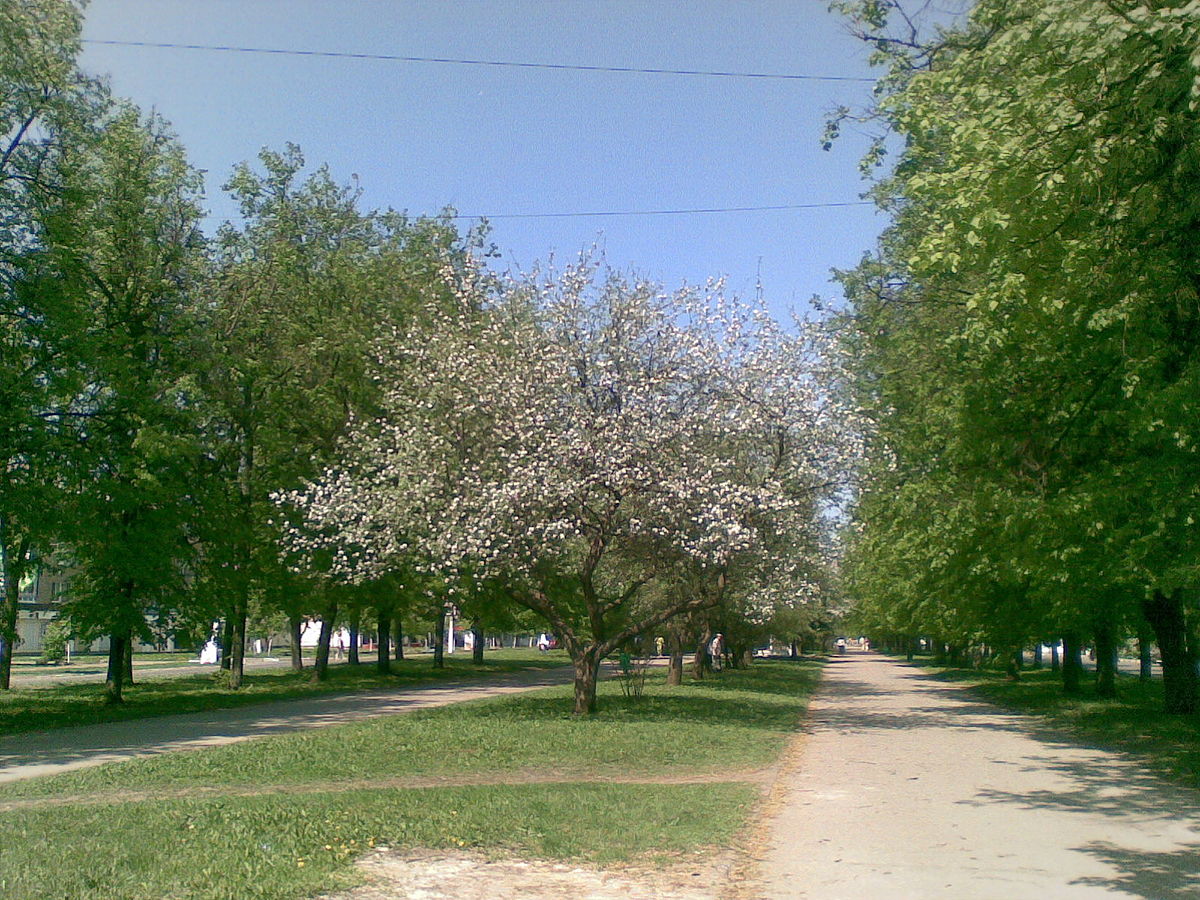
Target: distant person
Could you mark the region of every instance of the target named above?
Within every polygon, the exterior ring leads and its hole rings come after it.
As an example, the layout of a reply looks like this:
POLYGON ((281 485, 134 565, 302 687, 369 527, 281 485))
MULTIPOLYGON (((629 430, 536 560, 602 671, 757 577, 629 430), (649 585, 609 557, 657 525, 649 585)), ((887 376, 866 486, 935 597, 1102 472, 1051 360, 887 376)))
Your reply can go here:
POLYGON ((544 633, 540 633, 537 644, 539 651, 546 652, 550 646, 550 642, 548 636, 544 633))
POLYGON ((724 647, 723 636, 721 633, 717 633, 713 638, 710 644, 709 649, 713 670, 717 672, 721 671, 722 665, 724 647))
POLYGON ((837 653, 841 654, 845 652, 847 644, 846 640, 843 638, 838 638, 836 642, 837 653))
POLYGON ((663 637, 659 636, 655 638, 656 656, 662 656, 664 648, 664 641, 663 637))

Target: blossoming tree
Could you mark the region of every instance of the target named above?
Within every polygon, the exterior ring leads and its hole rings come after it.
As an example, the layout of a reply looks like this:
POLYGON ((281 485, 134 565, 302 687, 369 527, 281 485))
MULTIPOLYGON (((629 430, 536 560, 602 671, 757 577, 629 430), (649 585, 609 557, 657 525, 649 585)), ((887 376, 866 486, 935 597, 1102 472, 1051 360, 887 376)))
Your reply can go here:
MULTIPOLYGON (((624 642, 681 614, 720 602, 734 577, 764 571, 778 547, 816 546, 812 539, 779 540, 781 534, 812 534, 820 500, 836 483, 855 447, 855 423, 832 384, 837 373, 818 328, 784 332, 763 308, 726 296, 720 283, 666 293, 656 284, 626 279, 585 259, 556 275, 540 273, 507 279, 482 296, 481 280, 461 292, 459 311, 429 310, 426 329, 381 341, 379 378, 388 386, 383 416, 357 423, 344 443, 340 464, 283 501, 300 506, 308 522, 292 539, 310 552, 332 552, 335 570, 352 579, 373 577, 404 559, 435 571, 501 579, 515 602, 544 616, 570 655, 575 669, 575 713, 594 712, 599 663, 624 642), (681 583, 685 572, 689 591, 646 591, 651 583, 681 583)), ((779 571, 797 570, 795 559, 777 559, 779 571)))

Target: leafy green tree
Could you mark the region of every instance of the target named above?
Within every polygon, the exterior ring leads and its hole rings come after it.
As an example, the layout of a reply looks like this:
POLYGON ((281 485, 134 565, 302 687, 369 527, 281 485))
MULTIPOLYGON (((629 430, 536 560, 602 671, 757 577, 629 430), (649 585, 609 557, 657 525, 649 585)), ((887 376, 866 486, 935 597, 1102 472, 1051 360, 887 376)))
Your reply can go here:
POLYGON ((59 193, 58 164, 67 145, 80 139, 104 94, 97 85, 78 74, 75 61, 79 47, 81 5, 60 0, 0 0, 0 690, 9 689, 12 653, 17 642, 16 621, 20 581, 36 564, 37 553, 47 554, 55 534, 63 460, 70 452, 71 399, 78 377, 71 338, 77 334, 79 309, 56 277, 46 255, 43 215, 47 203, 59 193))
POLYGON ((73 402, 80 415, 79 444, 69 506, 73 518, 68 541, 81 574, 74 580, 69 615, 80 630, 109 634, 111 647, 105 699, 121 703, 125 655, 133 637, 147 634, 146 613, 179 603, 184 593, 199 451, 195 422, 196 380, 192 367, 198 337, 194 288, 201 273, 202 240, 198 231, 200 179, 160 119, 144 117, 135 109, 116 102, 97 124, 93 140, 65 152, 59 168, 62 188, 46 216, 45 241, 61 280, 87 308, 80 342, 81 392, 73 402))
MULTIPOLYGON (((270 500, 275 493, 294 489, 317 473, 354 417, 371 417, 379 388, 372 376, 373 347, 378 334, 405 328, 420 295, 441 290, 441 269, 456 266, 467 245, 448 219, 410 221, 396 212, 361 212, 357 186, 337 184, 324 166, 304 178, 304 158, 299 148, 290 144, 281 152, 265 150, 259 154, 260 172, 245 163, 237 167, 225 187, 239 203, 243 226, 225 225, 218 235, 212 287, 213 304, 208 325, 214 340, 206 386, 213 453, 221 473, 219 505, 225 510, 204 542, 208 574, 228 599, 225 614, 231 624, 231 685, 240 685, 249 597, 287 579, 278 541, 287 524, 270 500)), ((334 592, 310 583, 304 593, 310 605, 302 612, 319 615, 329 626, 336 615, 334 592)), ((328 656, 328 626, 318 651, 317 677, 323 676, 328 656)), ((319 580, 328 562, 302 575, 319 580)))
POLYGON ((1200 358, 1200 213, 1191 186, 1199 173, 1194 58, 1200 26, 1187 4, 1078 0, 980 0, 962 24, 921 37, 898 1, 843 3, 887 67, 874 114, 905 140, 897 166, 874 190, 895 221, 877 256, 844 277, 856 316, 853 341, 861 352, 860 388, 879 412, 875 471, 860 502, 859 590, 877 605, 933 603, 940 623, 983 641, 1003 622, 1019 622, 1014 638, 1052 629, 1072 637, 1083 629, 1108 646, 1143 613, 1154 627, 1164 655, 1168 710, 1196 708, 1193 629, 1196 556, 1195 400, 1200 358), (902 499, 888 510, 889 493, 902 499))

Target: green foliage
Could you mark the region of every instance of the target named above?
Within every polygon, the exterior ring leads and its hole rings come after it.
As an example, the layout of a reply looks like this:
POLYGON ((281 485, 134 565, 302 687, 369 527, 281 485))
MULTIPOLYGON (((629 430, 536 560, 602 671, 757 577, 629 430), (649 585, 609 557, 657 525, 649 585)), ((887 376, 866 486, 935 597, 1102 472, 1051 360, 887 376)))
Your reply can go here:
POLYGON ((68 643, 72 638, 72 627, 66 619, 60 617, 52 621, 44 633, 42 639, 42 658, 44 662, 57 664, 66 657, 68 643))
POLYGON ((1185 7, 1085 0, 982 0, 959 27, 917 41, 895 3, 868 4, 856 12, 888 68, 874 113, 905 139, 898 165, 873 191, 895 218, 877 254, 841 277, 855 308, 848 341, 858 358, 859 393, 877 412, 873 469, 861 492, 847 570, 867 620, 880 630, 937 635, 956 642, 1010 646, 1063 631, 1137 622, 1139 601, 1153 592, 1196 587, 1200 548, 1192 524, 1200 513, 1195 402, 1200 376, 1200 207, 1191 186, 1200 175, 1195 59, 1200 23, 1185 7))

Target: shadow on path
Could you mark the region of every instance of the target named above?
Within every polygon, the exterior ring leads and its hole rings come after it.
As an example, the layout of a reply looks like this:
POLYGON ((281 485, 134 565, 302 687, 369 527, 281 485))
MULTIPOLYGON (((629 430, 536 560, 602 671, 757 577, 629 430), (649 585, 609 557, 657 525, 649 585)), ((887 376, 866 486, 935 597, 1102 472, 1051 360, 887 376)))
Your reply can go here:
MULTIPOLYGON (((952 745, 972 748, 985 765, 961 784, 958 794, 948 793, 952 807, 980 810, 998 827, 990 839, 1000 843, 1005 833, 1020 835, 1025 822, 1047 828, 1066 858, 1081 855, 1093 861, 1072 870, 1053 870, 1059 885, 1157 900, 1200 898, 1200 792, 1163 780, 1133 755, 1092 746, 1069 739, 1033 718, 973 698, 966 686, 955 686, 926 673, 877 655, 833 659, 806 728, 811 734, 834 732, 849 753, 856 736, 869 740, 873 732, 913 732, 905 738, 935 755, 956 735, 995 735, 990 743, 952 745), (928 738, 916 733, 928 728, 928 738)), ((870 772, 854 776, 871 785, 870 772)), ((952 811, 950 829, 959 827, 952 811)), ((1055 884, 1045 885, 1052 896, 1055 884)), ((911 773, 898 771, 900 779, 911 773)))
POLYGON ((1120 873, 1112 878, 1086 877, 1077 879, 1074 883, 1122 892, 1149 900, 1193 900, 1200 895, 1200 843, 1192 844, 1173 851, 1133 851, 1103 842, 1096 842, 1077 848, 1114 868, 1120 873))

